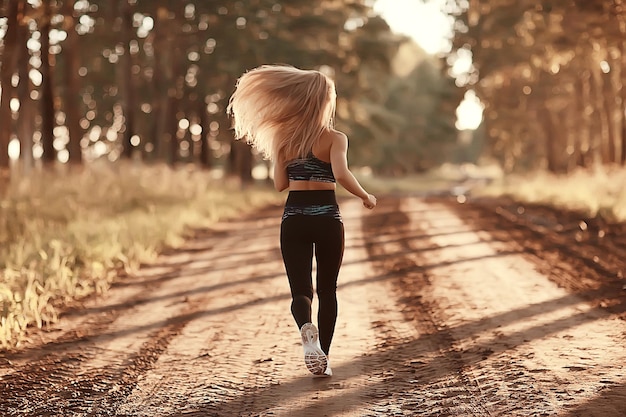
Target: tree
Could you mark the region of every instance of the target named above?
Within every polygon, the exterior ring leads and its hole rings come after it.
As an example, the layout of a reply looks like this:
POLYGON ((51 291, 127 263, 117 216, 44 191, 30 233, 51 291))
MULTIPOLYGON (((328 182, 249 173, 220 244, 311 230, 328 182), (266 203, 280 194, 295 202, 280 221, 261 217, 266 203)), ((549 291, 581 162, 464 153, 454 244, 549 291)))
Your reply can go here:
POLYGON ((485 125, 492 155, 498 157, 507 168, 543 166, 554 172, 565 172, 577 166, 595 163, 623 163, 625 128, 623 107, 625 74, 622 70, 626 61, 624 39, 626 28, 622 0, 608 2, 599 0, 503 1, 471 0, 465 9, 462 2, 450 1, 458 12, 454 47, 470 49, 477 76, 473 85, 485 105, 485 125))
POLYGON ((41 129, 42 159, 44 163, 49 164, 53 163, 57 159, 56 150, 54 146, 55 109, 54 104, 52 67, 50 61, 50 36, 52 12, 49 0, 42 1, 42 12, 40 24, 41 38, 41 49, 40 53, 41 61, 41 65, 40 70, 42 78, 41 89, 41 119, 42 117, 41 129))
MULTIPOLYGON (((82 158, 128 158, 137 149, 146 161, 163 161, 171 164, 197 162, 208 167, 225 166, 231 174, 250 181, 252 167, 260 160, 250 147, 235 143, 225 109, 238 77, 245 71, 262 64, 283 63, 303 68, 320 69, 335 79, 338 90, 337 127, 348 132, 352 144, 350 157, 352 163, 385 169, 397 159, 379 160, 376 149, 383 146, 390 155, 412 146, 418 137, 403 143, 398 139, 403 120, 387 108, 397 75, 391 63, 405 40, 391 33, 389 26, 379 17, 372 15, 368 0, 324 0, 316 3, 303 0, 198 1, 154 0, 85 1, 67 0, 46 1, 31 7, 26 0, 7 0, 4 4, 23 4, 25 25, 19 42, 21 58, 19 68, 4 59, 2 69, 3 100, 1 114, 12 128, 2 130, 4 150, 16 128, 23 152, 33 147, 33 139, 39 136, 45 162, 68 159, 71 164, 79 164, 82 158), (12 84, 16 70, 20 77, 17 94, 20 104, 17 126, 13 126, 13 115, 9 105, 15 95, 12 84), (65 146, 54 138, 66 128, 70 140, 65 146)), ((449 92, 441 82, 436 89, 420 91, 419 101, 431 94, 438 96, 424 111, 453 115, 453 111, 442 104, 449 92)), ((445 132, 444 117, 437 117, 440 123, 418 135, 420 141, 445 132)), ((5 32, 3 57, 15 57, 12 29, 5 32)), ((407 105, 417 108, 410 98, 405 97, 407 105)), ((424 114, 406 116, 424 119, 424 114)))
POLYGON ((12 78, 16 69, 17 49, 17 45, 18 23, 17 19, 20 0, 9 0, 7 8, 7 28, 4 40, 4 47, 2 64, 0 68, 0 85, 2 92, 0 99, 0 133, 0 171, 8 169, 9 165, 8 145, 11 138, 12 114, 10 103, 13 96, 12 78))
POLYGON ((65 74, 65 95, 64 99, 65 109, 65 121, 69 135, 69 141, 67 147, 69 155, 68 162, 72 164, 77 165, 82 163, 82 153, 81 142, 84 132, 80 125, 80 89, 78 81, 80 44, 78 34, 76 31, 76 19, 74 15, 74 0, 64 0, 62 12, 64 17, 64 22, 63 29, 67 34, 67 38, 63 50, 65 74))
POLYGON ((19 1, 18 22, 19 22, 18 33, 18 45, 19 51, 17 55, 18 65, 19 83, 17 87, 17 97, 20 104, 16 130, 20 145, 20 159, 23 172, 28 172, 33 164, 33 139, 36 129, 36 125, 37 103, 31 97, 31 91, 33 91, 33 86, 29 76, 31 68, 30 61, 31 55, 27 45, 27 41, 31 36, 26 17, 30 11, 30 7, 26 1, 19 1))
POLYGON ((416 66, 414 70, 404 77, 394 80, 386 107, 396 116, 393 127, 382 133, 385 143, 380 146, 383 150, 379 158, 378 165, 382 171, 386 169, 391 174, 403 174, 423 171, 434 168, 449 158, 449 151, 456 142, 457 134, 454 124, 454 111, 462 98, 459 90, 450 78, 442 77, 438 63, 432 59, 425 59, 416 66))

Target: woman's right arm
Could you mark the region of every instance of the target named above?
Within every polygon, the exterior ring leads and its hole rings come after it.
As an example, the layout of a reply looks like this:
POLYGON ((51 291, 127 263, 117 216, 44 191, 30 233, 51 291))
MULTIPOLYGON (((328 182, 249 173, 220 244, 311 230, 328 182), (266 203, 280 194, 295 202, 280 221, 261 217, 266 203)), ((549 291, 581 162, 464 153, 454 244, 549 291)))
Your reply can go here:
POLYGON ((348 168, 347 158, 348 140, 345 134, 338 132, 331 145, 330 153, 331 163, 333 174, 337 182, 345 188, 349 192, 362 200, 364 206, 369 209, 373 209, 377 205, 376 197, 366 192, 348 168))

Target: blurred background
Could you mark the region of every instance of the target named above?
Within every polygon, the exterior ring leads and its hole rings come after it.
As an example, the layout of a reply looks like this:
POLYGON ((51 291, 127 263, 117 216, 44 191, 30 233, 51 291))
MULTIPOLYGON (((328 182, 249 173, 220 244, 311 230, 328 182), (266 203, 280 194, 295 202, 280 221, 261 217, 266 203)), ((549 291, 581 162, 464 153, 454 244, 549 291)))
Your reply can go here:
POLYGON ((213 175, 235 175, 245 182, 267 176, 266 165, 243 143, 234 143, 225 109, 237 78, 247 70, 265 63, 285 63, 303 68, 318 68, 335 78, 338 90, 337 127, 347 133, 353 144, 350 153, 351 163, 385 175, 400 175, 427 170, 447 161, 476 161, 485 142, 474 135, 482 116, 481 105, 470 86, 475 81, 469 49, 453 50, 454 28, 464 24, 467 5, 436 2, 424 5, 420 1, 358 0, 291 1, 258 0, 236 1, 166 1, 152 0, 78 1, 4 0, 0 22, 1 54, 0 167, 25 172, 39 164, 81 164, 102 158, 112 161, 130 159, 171 164, 193 164, 213 170, 213 175))
POLYGON ((478 0, 284 0, 209 1, 139 0, 3 0, 0 22, 1 56, 0 169, 19 164, 22 172, 39 163, 80 164, 100 158, 112 160, 137 158, 147 162, 191 163, 238 176, 244 182, 267 175, 263 165, 245 144, 233 143, 230 123, 224 110, 237 78, 245 71, 264 63, 287 63, 298 67, 319 69, 332 75, 338 86, 337 126, 352 139, 351 163, 379 174, 395 176, 424 171, 445 163, 478 163, 482 158, 499 164, 505 172, 542 167, 555 173, 598 164, 625 164, 626 142, 623 99, 626 17, 621 0, 482 1, 478 0))

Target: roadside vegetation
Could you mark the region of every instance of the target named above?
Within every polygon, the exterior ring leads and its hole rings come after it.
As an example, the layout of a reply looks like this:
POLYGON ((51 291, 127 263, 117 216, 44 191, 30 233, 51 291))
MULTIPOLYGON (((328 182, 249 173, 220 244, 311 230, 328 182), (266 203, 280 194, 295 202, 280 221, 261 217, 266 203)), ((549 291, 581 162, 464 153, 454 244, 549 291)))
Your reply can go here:
POLYGON ((281 196, 266 186, 249 186, 242 188, 237 181, 230 183, 222 179, 211 179, 208 171, 195 168, 174 169, 163 166, 137 166, 119 163, 112 165, 90 165, 79 173, 47 173, 44 179, 34 174, 14 183, 0 200, 0 347, 17 347, 28 325, 40 326, 56 320, 61 307, 72 300, 105 291, 121 270, 131 273, 142 263, 150 262, 164 247, 177 247, 191 228, 205 227, 222 220, 279 200, 281 196))
POLYGON ((385 178, 364 174, 359 175, 359 179, 373 192, 416 193, 422 195, 457 195, 460 202, 469 196, 476 198, 484 197, 507 198, 520 202, 543 204, 566 210, 575 210, 593 217, 598 216, 610 222, 626 222, 626 168, 599 166, 594 169, 578 169, 566 175, 540 171, 523 174, 503 174, 500 168, 495 165, 485 166, 444 164, 438 168, 424 173, 395 178, 385 178))
POLYGON ((598 216, 610 222, 626 222, 626 169, 614 167, 599 167, 593 170, 579 169, 567 175, 556 175, 545 171, 532 174, 505 176, 494 181, 490 185, 476 189, 474 194, 480 196, 506 196, 521 202, 545 204, 564 209, 580 211, 592 217, 598 216))

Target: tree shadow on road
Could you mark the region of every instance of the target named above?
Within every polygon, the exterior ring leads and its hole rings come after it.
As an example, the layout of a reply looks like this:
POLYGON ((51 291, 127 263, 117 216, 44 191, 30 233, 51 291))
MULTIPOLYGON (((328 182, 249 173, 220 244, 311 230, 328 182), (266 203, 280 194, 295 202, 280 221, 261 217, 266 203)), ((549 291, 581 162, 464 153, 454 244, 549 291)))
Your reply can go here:
MULTIPOLYGON (((477 334, 488 329, 497 329, 509 323, 520 321, 571 305, 580 304, 581 298, 577 295, 568 295, 558 299, 544 302, 476 321, 438 330, 430 334, 422 334, 418 339, 400 343, 394 342, 384 349, 356 358, 350 362, 333 367, 334 377, 327 379, 315 379, 308 376, 264 388, 252 387, 244 389, 237 397, 206 406, 198 412, 211 412, 221 416, 227 416, 230 409, 246 409, 253 415, 261 415, 270 410, 284 406, 302 395, 314 396, 317 390, 329 390, 346 391, 337 395, 313 401, 304 401, 299 409, 290 408, 292 415, 314 415, 315 410, 322 411, 338 407, 345 411, 359 408, 365 403, 374 403, 400 395, 405 398, 413 395, 419 398, 421 390, 429 389, 434 382, 458 379, 460 369, 477 364, 491 355, 495 355, 537 339, 541 339, 581 324, 609 317, 610 313, 600 309, 594 309, 506 335, 498 336, 497 344, 490 341, 474 344, 471 352, 465 352, 460 356, 454 345, 453 333, 473 331, 477 334), (362 377, 363 373, 369 376, 369 382, 364 386, 351 388, 351 379, 362 377)), ((456 384, 459 395, 472 396, 477 395, 473 386, 459 379, 456 384)), ((626 311, 626 302, 616 306, 616 311, 626 311)), ((614 396, 624 395, 623 386, 614 396)), ((605 414, 604 416, 621 416, 621 414, 605 414)), ((593 297, 592 293, 585 296, 593 297)))
MULTIPOLYGON (((328 379, 315 379, 305 376, 276 385, 242 388, 235 397, 223 399, 217 398, 209 404, 198 404, 197 411, 184 415, 211 416, 231 416, 231 409, 246 409, 250 416, 262 415, 300 397, 314 395, 315 391, 334 390, 341 394, 300 403, 292 413, 299 416, 323 414, 326 409, 339 409, 347 412, 360 407, 365 402, 375 407, 374 403, 387 401, 397 395, 414 397, 415 404, 419 403, 420 393, 441 380, 457 380, 458 395, 468 397, 476 396, 475 388, 462 379, 462 368, 474 365, 491 356, 579 325, 626 312, 626 298, 620 288, 614 283, 519 308, 477 320, 469 320, 455 326, 436 327, 429 314, 428 306, 421 303, 419 296, 420 289, 430 284, 428 275, 430 270, 454 263, 473 261, 486 257, 470 257, 452 262, 429 262, 427 252, 433 248, 421 250, 422 260, 406 259, 417 252, 407 245, 413 239, 421 239, 420 231, 406 230, 407 219, 394 217, 392 221, 381 226, 405 228, 403 237, 394 240, 401 248, 391 252, 377 252, 374 247, 366 245, 372 258, 359 260, 354 262, 375 262, 378 273, 373 276, 340 284, 339 291, 348 290, 352 287, 385 280, 399 282, 408 280, 415 284, 415 292, 402 301, 415 308, 407 310, 406 319, 414 323, 421 333, 417 340, 381 342, 380 349, 334 367, 335 377, 328 379), (488 340, 472 344, 472 352, 459 352, 455 345, 454 333, 478 334, 577 304, 584 299, 597 306, 589 310, 498 337, 497 342, 488 340), (369 377, 366 386, 353 386, 350 381, 365 374, 369 377), (609 301, 608 308, 598 306, 600 299, 609 301)), ((276 302, 289 300, 290 294, 285 291, 270 297, 252 298, 246 302, 213 309, 184 309, 178 314, 167 319, 138 325, 119 331, 103 331, 96 334, 99 340, 104 341, 136 332, 151 332, 162 335, 164 328, 181 328, 193 320, 276 302)), ((154 298, 142 297, 134 301, 143 304, 166 298, 205 296, 220 289, 240 286, 263 285, 283 272, 276 272, 202 286, 154 298)), ((625 398, 626 387, 619 385, 606 390, 599 396, 571 411, 566 417, 590 416, 595 407, 607 407, 616 398, 625 398)), ((59 352, 59 347, 80 356, 83 347, 81 339, 52 342, 42 347, 37 354, 25 352, 21 355, 33 354, 33 359, 47 352, 59 352)), ((35 361, 14 374, 4 383, 22 393, 29 391, 26 384, 20 384, 20 372, 38 369, 41 364, 35 361)), ((199 268, 193 272, 181 264, 161 278, 165 281, 175 279, 178 274, 192 274, 200 276, 211 268, 199 268)), ((53 361, 42 375, 41 384, 66 366, 63 361, 53 361)), ((519 251, 494 253, 488 257, 508 256, 519 251)), ((381 220, 392 211, 370 218, 381 220)), ((114 309, 125 309, 125 304, 109 306, 114 309)), ((376 227, 370 227, 369 233, 377 233, 376 227)), ((274 251, 267 256, 278 257, 278 252, 274 251)), ((96 309, 88 314, 104 312, 96 309)), ((276 231, 263 231, 270 235, 276 231)))
POLYGON ((561 415, 563 417, 619 417, 626 416, 626 382, 615 386, 609 381, 607 381, 607 387, 600 391, 598 395, 586 401, 561 415))

